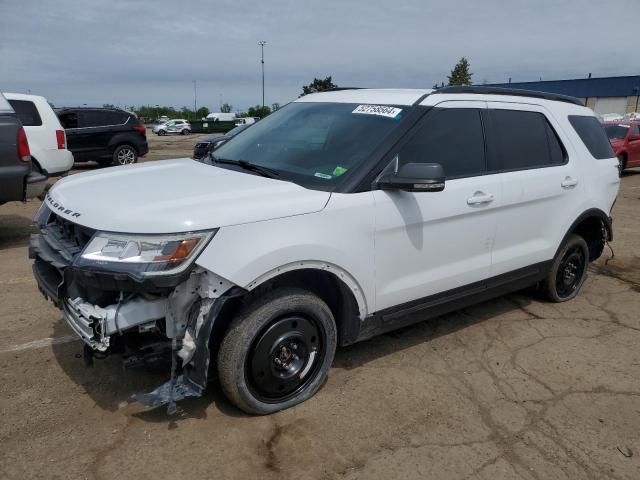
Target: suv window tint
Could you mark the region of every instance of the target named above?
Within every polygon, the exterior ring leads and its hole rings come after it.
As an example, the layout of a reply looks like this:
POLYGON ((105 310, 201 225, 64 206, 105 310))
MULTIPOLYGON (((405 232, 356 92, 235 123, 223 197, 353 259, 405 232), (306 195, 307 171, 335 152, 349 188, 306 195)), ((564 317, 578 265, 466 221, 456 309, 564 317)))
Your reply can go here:
POLYGON ((489 171, 509 171, 563 164, 566 158, 565 151, 557 135, 546 118, 542 113, 526 111, 491 109, 489 115, 492 136, 491 147, 492 154, 489 160, 489 171))
POLYGON ((640 127, 637 123, 636 125, 633 125, 630 132, 630 135, 639 135, 640 133, 640 127))
POLYGON ((108 121, 107 125, 120 125, 125 123, 128 119, 128 115, 124 112, 113 111, 105 112, 105 117, 106 121, 108 121))
POLYGON ((597 159, 604 159, 616 157, 612 148, 602 125, 595 117, 589 116, 569 115, 569 121, 593 157, 597 159))
POLYGON ((109 117, 110 112, 102 111, 93 111, 90 110, 81 112, 80 127, 94 127, 105 126, 110 124, 109 117))
POLYGON ((442 109, 436 112, 435 116, 430 116, 413 136, 400 150, 398 154, 399 165, 410 163, 438 163, 442 165, 447 178, 452 178, 479 175, 485 172, 484 142, 479 109, 459 109, 442 109))
POLYGON ((78 128, 79 125, 78 120, 78 116, 76 112, 65 112, 58 115, 60 122, 64 129, 78 128))
POLYGON ((42 121, 38 111, 35 105, 32 101, 22 100, 8 100, 11 106, 12 106, 23 126, 42 126, 42 121))

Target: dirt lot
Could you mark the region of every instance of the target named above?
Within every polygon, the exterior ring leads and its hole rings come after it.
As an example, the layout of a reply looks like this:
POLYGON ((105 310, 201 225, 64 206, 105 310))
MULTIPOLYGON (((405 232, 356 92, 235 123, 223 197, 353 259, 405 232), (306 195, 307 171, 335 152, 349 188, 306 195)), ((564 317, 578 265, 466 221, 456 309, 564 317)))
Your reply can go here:
MULTIPOLYGON (((340 350, 326 385, 313 399, 298 407, 267 417, 247 417, 230 405, 213 384, 204 398, 184 401, 179 415, 169 418, 163 409, 148 410, 127 400, 134 391, 154 387, 166 378, 165 372, 124 371, 115 357, 85 369, 80 342, 74 339, 58 311, 37 292, 27 257, 28 234, 37 203, 0 205, 0 375, 0 478, 163 478, 190 479, 213 478, 314 478, 381 479, 399 478, 562 479, 640 479, 640 193, 640 172, 629 172, 622 180, 622 191, 615 209, 615 258, 605 265, 603 259, 594 265, 578 299, 561 305, 546 304, 527 293, 518 293, 340 350)), ((189 155, 196 137, 151 137, 151 160, 189 155)))

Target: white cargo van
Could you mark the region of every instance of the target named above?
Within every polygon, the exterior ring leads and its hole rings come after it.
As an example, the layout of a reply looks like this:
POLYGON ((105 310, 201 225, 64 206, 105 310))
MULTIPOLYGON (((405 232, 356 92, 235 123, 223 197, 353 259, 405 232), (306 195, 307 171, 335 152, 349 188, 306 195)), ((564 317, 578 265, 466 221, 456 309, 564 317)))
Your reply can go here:
POLYGON ((236 113, 228 113, 219 112, 215 113, 212 113, 208 114, 206 118, 207 120, 216 121, 232 121, 236 119, 236 113))

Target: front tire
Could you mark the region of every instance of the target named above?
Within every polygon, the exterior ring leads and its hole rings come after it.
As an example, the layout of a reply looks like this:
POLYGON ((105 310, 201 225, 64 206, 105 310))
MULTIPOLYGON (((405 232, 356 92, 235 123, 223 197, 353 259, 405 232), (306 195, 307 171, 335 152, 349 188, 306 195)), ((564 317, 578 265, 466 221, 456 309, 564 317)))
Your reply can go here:
POLYGON ((557 303, 567 301, 573 299, 578 293, 586 278, 589 259, 589 249, 587 244, 583 237, 572 233, 567 240, 562 246, 555 257, 551 268, 543 284, 543 290, 550 301, 557 303))
POLYGON ((112 161, 114 165, 126 165, 136 163, 138 159, 138 155, 134 147, 130 145, 125 144, 119 146, 115 149, 112 157, 112 161))
POLYGON ((158 136, 162 136, 166 135, 166 131, 164 130, 159 130, 157 133, 158 136))
POLYGON ((251 301, 236 315, 222 341, 218 355, 218 374, 223 391, 231 402, 246 413, 262 415, 268 414, 294 406, 308 399, 316 393, 325 380, 334 357, 337 341, 335 321, 331 311, 324 301, 312 293, 299 289, 278 289, 251 301))

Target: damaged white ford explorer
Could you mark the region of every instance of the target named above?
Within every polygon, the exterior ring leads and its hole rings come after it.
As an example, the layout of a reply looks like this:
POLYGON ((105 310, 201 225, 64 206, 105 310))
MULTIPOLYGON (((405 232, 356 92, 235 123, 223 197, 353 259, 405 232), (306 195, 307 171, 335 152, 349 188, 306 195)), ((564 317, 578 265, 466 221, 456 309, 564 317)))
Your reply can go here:
POLYGON ((237 135, 203 162, 181 159, 110 168, 67 177, 51 188, 36 218, 39 232, 31 237, 30 252, 39 289, 60 308, 71 329, 85 342, 85 356, 123 355, 126 365, 171 360, 171 378, 152 392, 133 395, 138 401, 151 406, 168 404, 171 412, 182 397, 202 395, 213 372, 229 400, 246 413, 268 414, 308 400, 325 381, 337 347, 535 284, 555 303, 574 298, 584 282, 589 262, 599 257, 612 234, 610 213, 619 188, 618 162, 596 117, 576 99, 557 95, 482 87, 451 87, 438 90, 340 90, 304 96, 237 135))

